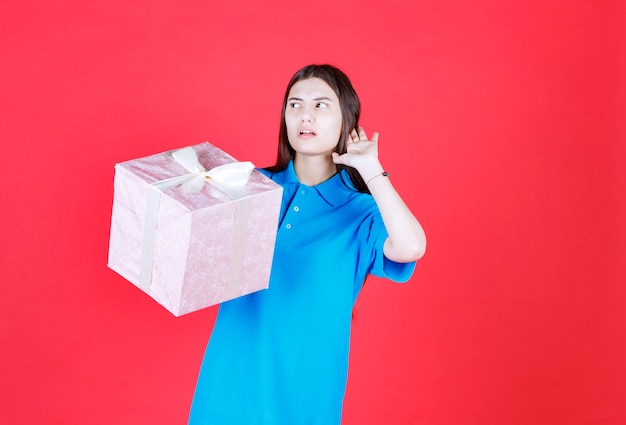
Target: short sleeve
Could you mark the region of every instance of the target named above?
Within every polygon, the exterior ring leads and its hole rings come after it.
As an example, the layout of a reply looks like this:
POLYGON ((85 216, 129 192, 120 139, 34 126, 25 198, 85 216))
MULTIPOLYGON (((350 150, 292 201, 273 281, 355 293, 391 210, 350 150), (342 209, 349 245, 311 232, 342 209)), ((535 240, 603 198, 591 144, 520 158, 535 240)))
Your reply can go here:
POLYGON ((395 262, 385 257, 383 251, 384 244, 388 236, 387 232, 379 212, 376 209, 368 218, 363 227, 365 246, 363 247, 368 254, 370 261, 368 273, 375 276, 392 280, 393 282, 403 283, 409 280, 415 270, 416 262, 404 263, 395 262))

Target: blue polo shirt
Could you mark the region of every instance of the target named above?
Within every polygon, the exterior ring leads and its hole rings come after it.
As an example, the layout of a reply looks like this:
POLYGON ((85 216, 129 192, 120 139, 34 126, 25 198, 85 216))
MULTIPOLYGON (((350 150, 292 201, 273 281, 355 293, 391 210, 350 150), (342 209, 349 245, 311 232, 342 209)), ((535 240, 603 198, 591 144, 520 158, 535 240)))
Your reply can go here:
POLYGON ((378 209, 371 195, 356 191, 345 172, 339 173, 323 183, 312 187, 299 183, 292 161, 285 170, 277 173, 263 172, 284 188, 269 289, 226 302, 220 305, 215 325, 202 364, 190 413, 189 424, 248 425, 331 425, 340 423, 347 377, 352 309, 366 276, 370 274, 400 282, 409 280, 416 263, 397 263, 383 257, 383 247, 387 234, 378 209))

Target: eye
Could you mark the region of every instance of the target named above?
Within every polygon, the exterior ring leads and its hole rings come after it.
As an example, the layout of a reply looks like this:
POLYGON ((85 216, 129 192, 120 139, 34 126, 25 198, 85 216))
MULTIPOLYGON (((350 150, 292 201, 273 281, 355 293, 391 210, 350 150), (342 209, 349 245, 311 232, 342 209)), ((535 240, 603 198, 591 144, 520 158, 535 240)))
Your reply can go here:
POLYGON ((328 106, 328 104, 324 102, 318 102, 316 105, 316 107, 321 109, 322 108, 327 108, 328 106))
POLYGON ((298 108, 300 108, 301 105, 297 102, 290 102, 289 105, 289 107, 293 109, 298 108))

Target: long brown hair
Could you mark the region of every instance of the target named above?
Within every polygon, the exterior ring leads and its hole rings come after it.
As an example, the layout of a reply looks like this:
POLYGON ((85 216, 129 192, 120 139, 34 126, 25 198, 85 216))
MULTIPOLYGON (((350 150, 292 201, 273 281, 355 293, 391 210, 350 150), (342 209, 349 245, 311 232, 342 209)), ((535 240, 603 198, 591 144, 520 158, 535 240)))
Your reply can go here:
MULTIPOLYGON (((342 154, 346 153, 347 140, 352 130, 357 128, 360 115, 360 101, 347 75, 332 65, 324 64, 322 65, 308 65, 296 72, 289 82, 285 94, 282 107, 277 158, 275 165, 267 168, 271 172, 283 171, 294 157, 295 152, 289 143, 285 119, 285 112, 291 88, 300 81, 312 78, 320 78, 330 86, 338 97, 342 115, 342 130, 336 149, 337 153, 342 154)), ((337 165, 338 174, 343 168, 347 172, 353 186, 360 192, 369 193, 367 186, 356 169, 342 165, 337 165)))

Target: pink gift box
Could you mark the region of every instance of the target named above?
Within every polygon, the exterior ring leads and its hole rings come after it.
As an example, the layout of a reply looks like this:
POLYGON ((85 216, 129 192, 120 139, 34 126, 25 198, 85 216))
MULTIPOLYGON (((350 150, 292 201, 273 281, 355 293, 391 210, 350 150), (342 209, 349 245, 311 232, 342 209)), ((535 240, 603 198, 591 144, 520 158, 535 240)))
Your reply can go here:
MULTIPOLYGON (((168 188, 158 188, 164 180, 192 174, 173 159, 174 150, 116 164, 108 266, 141 289, 176 316, 185 314, 263 289, 268 287, 283 188, 256 170, 252 171, 246 185, 232 186, 209 179, 195 192, 190 192, 181 184, 168 188)), ((225 164, 236 162, 235 158, 206 142, 191 147, 206 170, 225 164)))

